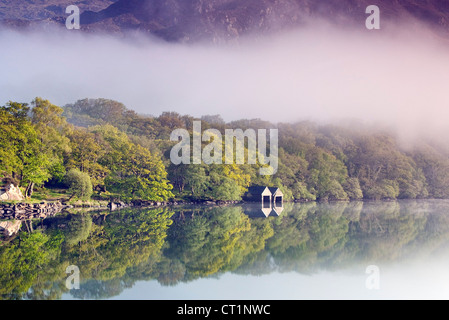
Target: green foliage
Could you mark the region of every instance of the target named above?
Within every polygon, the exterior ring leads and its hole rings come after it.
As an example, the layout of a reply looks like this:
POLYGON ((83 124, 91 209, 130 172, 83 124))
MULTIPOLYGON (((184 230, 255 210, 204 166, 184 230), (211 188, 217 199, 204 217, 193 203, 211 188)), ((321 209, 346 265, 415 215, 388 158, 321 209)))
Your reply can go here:
POLYGON ((223 179, 219 178, 218 180, 217 187, 213 189, 211 193, 211 197, 214 199, 221 200, 241 200, 241 191, 239 186, 236 181, 230 178, 224 177, 223 179))
POLYGON ((185 180, 185 186, 190 190, 192 195, 197 198, 201 198, 206 197, 208 188, 210 183, 210 177, 207 173, 207 169, 205 165, 192 165, 186 166, 184 165, 185 170, 183 176, 185 180))
MULTIPOLYGON (((283 192, 286 200, 339 200, 421 198, 449 198, 449 148, 433 142, 421 142, 406 150, 401 147, 393 133, 379 130, 369 130, 357 125, 349 127, 328 125, 321 126, 308 122, 272 124, 258 119, 248 120, 244 119, 227 123, 218 115, 201 117, 202 129, 215 128, 223 134, 225 129, 266 129, 277 128, 279 132, 279 165, 277 173, 272 176, 261 176, 259 172, 260 164, 172 165, 169 159, 169 152, 173 144, 168 138, 174 128, 192 129, 193 117, 172 112, 164 112, 158 117, 137 114, 116 101, 104 99, 84 99, 61 108, 42 98, 36 98, 31 102, 32 109, 25 103, 9 102, 0 109, 0 175, 22 185, 30 196, 34 186, 58 184, 66 173, 75 168, 88 175, 95 190, 101 192, 111 192, 127 200, 138 198, 155 201, 166 201, 174 197, 192 199, 239 200, 250 185, 278 186, 283 192)), ((248 154, 247 143, 244 152, 248 154)))
POLYGON ((71 131, 68 135, 70 142, 71 153, 65 160, 67 168, 78 168, 80 171, 88 173, 94 186, 104 186, 104 179, 110 171, 106 168, 97 162, 106 152, 102 146, 98 138, 92 133, 80 128, 80 129, 71 131))
POLYGON ((428 144, 424 144, 417 147, 411 154, 411 156, 414 160, 420 171, 425 178, 421 178, 417 183, 419 188, 421 182, 425 185, 421 189, 428 188, 422 192, 421 196, 424 197, 429 196, 437 198, 449 198, 449 159, 444 151, 428 144))
POLYGON ((82 99, 84 100, 79 100, 73 104, 69 104, 64 107, 64 114, 70 121, 72 123, 79 126, 91 126, 101 124, 111 123, 115 125, 125 124, 128 120, 132 119, 135 114, 133 111, 127 110, 123 104, 119 102, 107 99, 82 99))
POLYGON ((91 232, 92 226, 92 219, 89 215, 83 214, 79 214, 75 215, 70 215, 65 227, 63 230, 66 245, 72 246, 78 244, 82 241, 85 241, 89 236, 91 232))
POLYGON ((149 150, 131 142, 125 133, 121 132, 116 128, 109 125, 93 127, 92 132, 102 137, 104 148, 107 152, 98 160, 100 165, 106 168, 111 172, 105 179, 105 184, 108 189, 114 192, 120 193, 123 197, 128 199, 137 198, 155 201, 165 201, 173 197, 171 191, 172 187, 167 178, 167 173, 164 165, 157 155, 152 154, 149 150))
POLYGON ((292 192, 292 195, 294 199, 303 200, 316 200, 316 196, 314 194, 310 193, 306 186, 304 182, 299 181, 295 181, 292 186, 291 188, 292 192))
MULTIPOLYGON (((167 111, 158 117, 138 115, 120 103, 107 99, 81 100, 62 109, 41 98, 35 98, 31 109, 25 103, 9 102, 0 109, 0 177, 10 179, 21 185, 43 185, 64 179, 72 195, 86 199, 92 195, 92 186, 110 191, 127 200, 138 198, 155 201, 167 201, 175 196, 193 199, 240 200, 248 185, 257 184, 280 187, 287 200, 341 200, 449 197, 449 151, 441 144, 422 142, 404 150, 392 133, 368 130, 360 127, 322 126, 306 122, 276 125, 260 120, 241 120, 226 124, 218 115, 202 117, 203 128, 279 129, 279 169, 275 176, 259 176, 259 165, 172 165, 166 155, 173 144, 167 140, 174 127, 191 129, 192 117, 167 111)), ((429 210, 418 203, 401 204, 394 202, 379 204, 341 202, 337 204, 307 203, 297 207, 286 203, 281 218, 250 220, 239 207, 179 211, 175 216, 167 209, 115 212, 101 218, 83 214, 60 218, 43 233, 22 234, 15 240, 0 247, 0 294, 6 298, 35 297, 54 297, 64 291, 65 266, 76 263, 82 270, 83 278, 103 281, 105 297, 138 279, 156 279, 166 285, 227 271, 263 273, 274 263, 278 270, 312 271, 322 266, 334 267, 345 260, 391 259, 408 250, 412 253, 422 241, 434 250, 449 240, 446 217, 441 214, 428 214, 429 210), (61 282, 59 286, 47 287, 56 279, 61 282), (409 212, 420 212, 415 217, 409 212)), ((443 201, 438 213, 447 211, 447 205, 443 201)))
POLYGON ((217 208, 209 210, 200 215, 193 215, 185 220, 176 220, 169 233, 170 248, 167 254, 171 257, 177 257, 186 266, 187 277, 192 278, 213 274, 221 270, 226 270, 232 263, 235 254, 245 246, 244 237, 251 227, 250 222, 247 216, 243 214, 239 208, 217 208))
POLYGON ((80 199, 86 200, 90 199, 93 192, 92 188, 92 184, 89 175, 80 171, 77 169, 70 169, 66 175, 65 180, 66 185, 68 186, 69 190, 68 190, 72 197, 76 197, 80 199))
MULTIPOLYGON (((305 122, 294 124, 280 124, 280 144, 283 150, 280 154, 280 167, 279 174, 283 181, 292 191, 305 185, 308 191, 320 200, 327 199, 382 199, 440 197, 448 191, 443 182, 447 176, 446 170, 449 160, 443 152, 444 146, 439 146, 439 151, 422 143, 417 145, 412 152, 403 150, 396 141, 393 134, 386 132, 365 130, 355 125, 353 130, 343 127, 327 126, 319 127, 305 122), (439 185, 438 190, 432 186, 439 185)), ((300 192, 295 195, 295 199, 301 199, 306 193, 300 192)))
POLYGON ((0 297, 7 299, 14 299, 21 296, 39 277, 45 273, 44 267, 56 256, 59 254, 61 241, 62 239, 58 236, 51 237, 40 232, 36 232, 31 234, 21 234, 20 241, 6 247, 0 247, 0 297))
POLYGON ((308 274, 320 271, 346 269, 350 266, 367 265, 373 261, 383 263, 410 258, 426 256, 445 249, 449 236, 449 218, 444 214, 449 208, 447 200, 418 201, 400 201, 382 202, 353 202, 286 204, 282 216, 259 219, 251 219, 245 214, 246 206, 177 208, 175 213, 168 208, 148 209, 128 209, 107 213, 83 213, 49 218, 43 221, 45 229, 30 234, 22 233, 14 240, 0 247, 0 297, 6 299, 58 299, 65 291, 66 267, 72 263, 81 269, 81 289, 70 293, 78 298, 91 299, 113 297, 140 280, 156 280, 163 285, 174 285, 180 282, 187 282, 203 277, 218 277, 225 272, 258 275, 271 272, 297 272, 308 274))
POLYGON ((360 186, 359 180, 355 177, 351 177, 346 180, 346 183, 344 183, 343 187, 347 194, 350 200, 358 200, 363 199, 363 193, 360 186))
POLYGON ((59 181, 65 170, 63 168, 63 157, 67 154, 71 152, 69 141, 66 135, 69 127, 62 115, 63 109, 41 98, 35 98, 32 102, 31 117, 31 121, 36 131, 40 144, 39 151, 35 153, 34 161, 31 162, 32 166, 28 169, 24 179, 33 182, 39 186, 53 177, 59 181))
POLYGON ((0 169, 5 177, 10 177, 21 182, 27 182, 32 181, 36 183, 43 183, 48 177, 46 170, 47 161, 44 155, 40 151, 42 144, 39 139, 38 134, 27 115, 29 111, 27 104, 22 104, 14 102, 8 102, 6 106, 0 107, 0 169), (41 161, 45 162, 43 166, 39 165, 41 161))
POLYGON ((202 164, 200 165, 192 164, 190 165, 181 165, 175 166, 173 165, 169 167, 169 178, 173 183, 179 194, 196 199, 229 200, 240 200, 249 184, 250 178, 238 165, 224 165, 214 164, 208 165, 202 164))

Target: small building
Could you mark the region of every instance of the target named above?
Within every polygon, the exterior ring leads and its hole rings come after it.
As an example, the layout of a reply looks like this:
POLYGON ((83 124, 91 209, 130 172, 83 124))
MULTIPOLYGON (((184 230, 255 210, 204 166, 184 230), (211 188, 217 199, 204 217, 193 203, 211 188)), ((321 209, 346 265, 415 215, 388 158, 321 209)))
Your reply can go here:
POLYGON ((253 186, 248 188, 248 190, 243 197, 243 200, 249 202, 261 202, 262 204, 262 208, 270 208, 271 210, 272 204, 272 194, 269 188, 265 186, 253 186))
POLYGON ((283 195, 282 191, 278 188, 276 188, 270 187, 269 189, 272 195, 273 208, 274 207, 283 207, 283 195))
POLYGON ((267 209, 263 211, 271 211, 272 208, 278 208, 277 212, 282 212, 283 208, 283 195, 282 191, 278 188, 274 187, 258 186, 254 186, 249 188, 246 194, 244 195, 243 200, 249 202, 260 202, 262 205, 262 209, 267 209))

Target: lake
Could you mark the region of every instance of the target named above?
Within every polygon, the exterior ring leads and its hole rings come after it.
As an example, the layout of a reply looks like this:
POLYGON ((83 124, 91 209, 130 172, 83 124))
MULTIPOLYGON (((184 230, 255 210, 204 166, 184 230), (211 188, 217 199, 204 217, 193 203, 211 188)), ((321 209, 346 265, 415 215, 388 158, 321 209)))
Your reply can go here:
POLYGON ((284 204, 284 210, 278 215, 264 216, 257 205, 235 205, 224 207, 198 206, 128 209, 110 212, 65 212, 53 217, 33 222, 33 233, 23 232, 13 240, 4 242, 0 250, 0 296, 5 299, 247 299, 449 299, 449 200, 403 200, 387 202, 352 202, 284 204))

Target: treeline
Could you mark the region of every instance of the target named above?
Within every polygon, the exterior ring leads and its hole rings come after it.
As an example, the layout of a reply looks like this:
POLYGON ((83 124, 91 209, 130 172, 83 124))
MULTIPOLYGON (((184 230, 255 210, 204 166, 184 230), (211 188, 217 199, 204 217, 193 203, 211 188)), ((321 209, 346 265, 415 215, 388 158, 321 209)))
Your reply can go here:
POLYGON ((257 119, 235 121, 227 123, 218 115, 205 115, 200 119, 167 111, 157 117, 138 114, 118 102, 105 99, 84 99, 60 108, 41 98, 36 98, 30 105, 11 102, 0 108, 0 170, 4 179, 12 181, 21 186, 28 197, 32 195, 34 185, 56 186, 65 185, 73 197, 89 198, 93 190, 104 195, 119 195, 123 199, 137 198, 155 201, 165 201, 172 198, 215 200, 240 200, 249 185, 266 185, 279 187, 284 193, 286 200, 337 200, 360 199, 438 198, 449 198, 449 161, 447 149, 430 142, 421 142, 405 149, 398 141, 394 134, 384 130, 369 130, 363 127, 322 125, 306 122, 275 124, 257 119), (259 171, 260 165, 215 164, 211 165, 173 165, 169 159, 170 151, 174 144, 169 138, 174 129, 183 128, 192 133, 194 120, 201 120, 203 130, 214 128, 224 134, 224 129, 279 129, 279 165, 277 173, 272 176, 260 176, 259 171))
POLYGON ((167 178, 167 172, 159 154, 133 141, 126 133, 109 124, 96 125, 85 128, 75 126, 67 122, 63 114, 64 110, 39 97, 30 104, 10 102, 0 108, 0 168, 5 182, 11 182, 24 188, 26 197, 31 197, 34 185, 57 186, 67 186, 72 197, 87 199, 91 197, 93 190, 116 193, 126 199, 137 198, 158 201, 164 201, 173 197, 171 184, 167 178))

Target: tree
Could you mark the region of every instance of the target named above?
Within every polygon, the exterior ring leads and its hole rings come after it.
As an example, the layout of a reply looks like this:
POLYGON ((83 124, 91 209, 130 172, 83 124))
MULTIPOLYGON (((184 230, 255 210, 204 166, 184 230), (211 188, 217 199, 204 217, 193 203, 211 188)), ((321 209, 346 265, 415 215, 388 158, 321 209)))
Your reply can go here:
POLYGON ((32 101, 31 120, 37 133, 38 137, 41 142, 42 151, 49 160, 51 164, 62 163, 63 161, 63 157, 71 152, 69 141, 67 134, 72 130, 71 126, 67 124, 66 119, 62 116, 63 110, 62 108, 51 103, 50 101, 37 97, 32 101))
POLYGON ((41 185, 47 181, 51 178, 50 170, 51 164, 50 160, 41 152, 37 151, 34 155, 29 158, 25 164, 22 173, 22 181, 28 183, 25 192, 25 197, 31 197, 33 193, 33 189, 36 184, 41 185))
POLYGON ((209 124, 214 125, 214 127, 218 126, 223 127, 225 124, 225 122, 221 116, 221 115, 216 114, 218 115, 205 115, 201 117, 201 120, 208 123, 209 124))
POLYGON ((66 185, 69 187, 69 193, 71 193, 71 198, 75 197, 75 196, 81 199, 86 200, 90 199, 93 192, 91 180, 88 174, 82 172, 77 169, 70 169, 65 178, 66 185))
POLYGON ((125 133, 110 125, 92 127, 92 132, 99 135, 103 141, 103 147, 106 152, 99 160, 99 164, 111 171, 105 179, 105 183, 109 190, 119 193, 128 199, 137 198, 145 200, 158 201, 165 201, 175 196, 171 192, 173 187, 167 178, 167 174, 164 164, 158 156, 152 153, 147 149, 131 142, 125 133))
POLYGON ((358 178, 362 190, 365 197, 371 199, 394 199, 399 197, 404 198, 414 198, 428 194, 426 187, 426 178, 413 159, 402 153, 392 136, 385 134, 360 135, 356 141, 357 148, 348 154, 348 161, 351 165, 351 176, 358 178))
POLYGON ((206 195, 208 188, 210 184, 210 178, 207 174, 206 167, 205 165, 188 165, 185 171, 184 177, 186 181, 186 185, 189 189, 193 197, 198 198, 202 198, 206 195))
POLYGON ((182 118, 180 114, 176 112, 164 112, 160 115, 158 119, 161 125, 165 127, 167 127, 172 130, 174 129, 181 128, 185 128, 186 125, 182 118))
POLYGON ((305 184, 300 181, 296 181, 298 182, 294 182, 291 188, 292 194, 294 198, 294 199, 303 200, 316 200, 316 196, 314 194, 310 193, 305 184))
POLYGON ((76 167, 82 172, 88 173, 91 178, 94 188, 100 187, 100 189, 105 189, 105 184, 104 180, 109 172, 107 168, 98 163, 99 160, 106 152, 94 134, 82 128, 73 131, 69 135, 70 143, 70 147, 72 151, 66 160, 66 166, 70 168, 76 167))
POLYGON ((27 114, 29 111, 29 107, 24 103, 18 103, 9 101, 5 106, 0 107, 0 169, 4 175, 2 176, 10 177, 19 183, 21 181, 24 162, 31 154, 30 146, 36 144, 36 132, 27 118, 27 114))
POLYGON ((69 104, 64 107, 66 115, 74 122, 78 125, 85 126, 109 123, 117 125, 125 123, 130 120, 136 115, 134 111, 127 110, 124 104, 113 100, 100 98, 101 99, 84 99, 76 101, 74 104, 69 104))
MULTIPOLYGON (((31 151, 28 157, 23 158, 22 182, 28 183, 24 194, 28 197, 32 196, 34 185, 41 185, 52 178, 52 173, 55 173, 59 179, 64 171, 62 168, 64 154, 70 152, 68 141, 65 135, 65 131, 68 127, 65 119, 61 117, 63 110, 59 107, 52 104, 47 100, 36 98, 32 101, 31 118, 31 122, 34 130, 29 132, 29 144, 26 148, 31 151)), ((25 121, 21 126, 23 130, 27 128, 25 121)))
POLYGON ((241 200, 241 196, 242 196, 240 187, 236 181, 230 178, 225 177, 223 178, 219 178, 219 183, 216 183, 216 187, 212 189, 210 194, 212 198, 217 200, 232 201, 236 201, 241 200))
POLYGON ((343 187, 349 198, 349 199, 354 200, 358 200, 363 199, 363 193, 360 186, 359 182, 357 178, 351 177, 346 180, 346 183, 343 184, 343 187))
POLYGON ((27 115, 30 109, 26 104, 9 101, 6 106, 0 107, 0 170, 3 171, 3 176, 10 177, 19 185, 27 184, 25 195, 31 197, 34 184, 41 184, 47 181, 51 176, 49 172, 50 162, 48 157, 43 151, 43 143, 39 138, 39 134, 30 120, 27 115))
POLYGON ((445 198, 449 197, 449 160, 445 153, 435 147, 428 145, 421 145, 411 152, 411 155, 419 169, 425 177, 426 191, 427 189, 430 196, 437 198, 445 198))
POLYGON ((348 197, 342 186, 345 182, 347 178, 347 170, 343 163, 334 156, 319 148, 315 148, 308 153, 309 170, 310 174, 308 183, 310 188, 315 191, 316 198, 323 200, 341 200, 348 199, 348 197))

